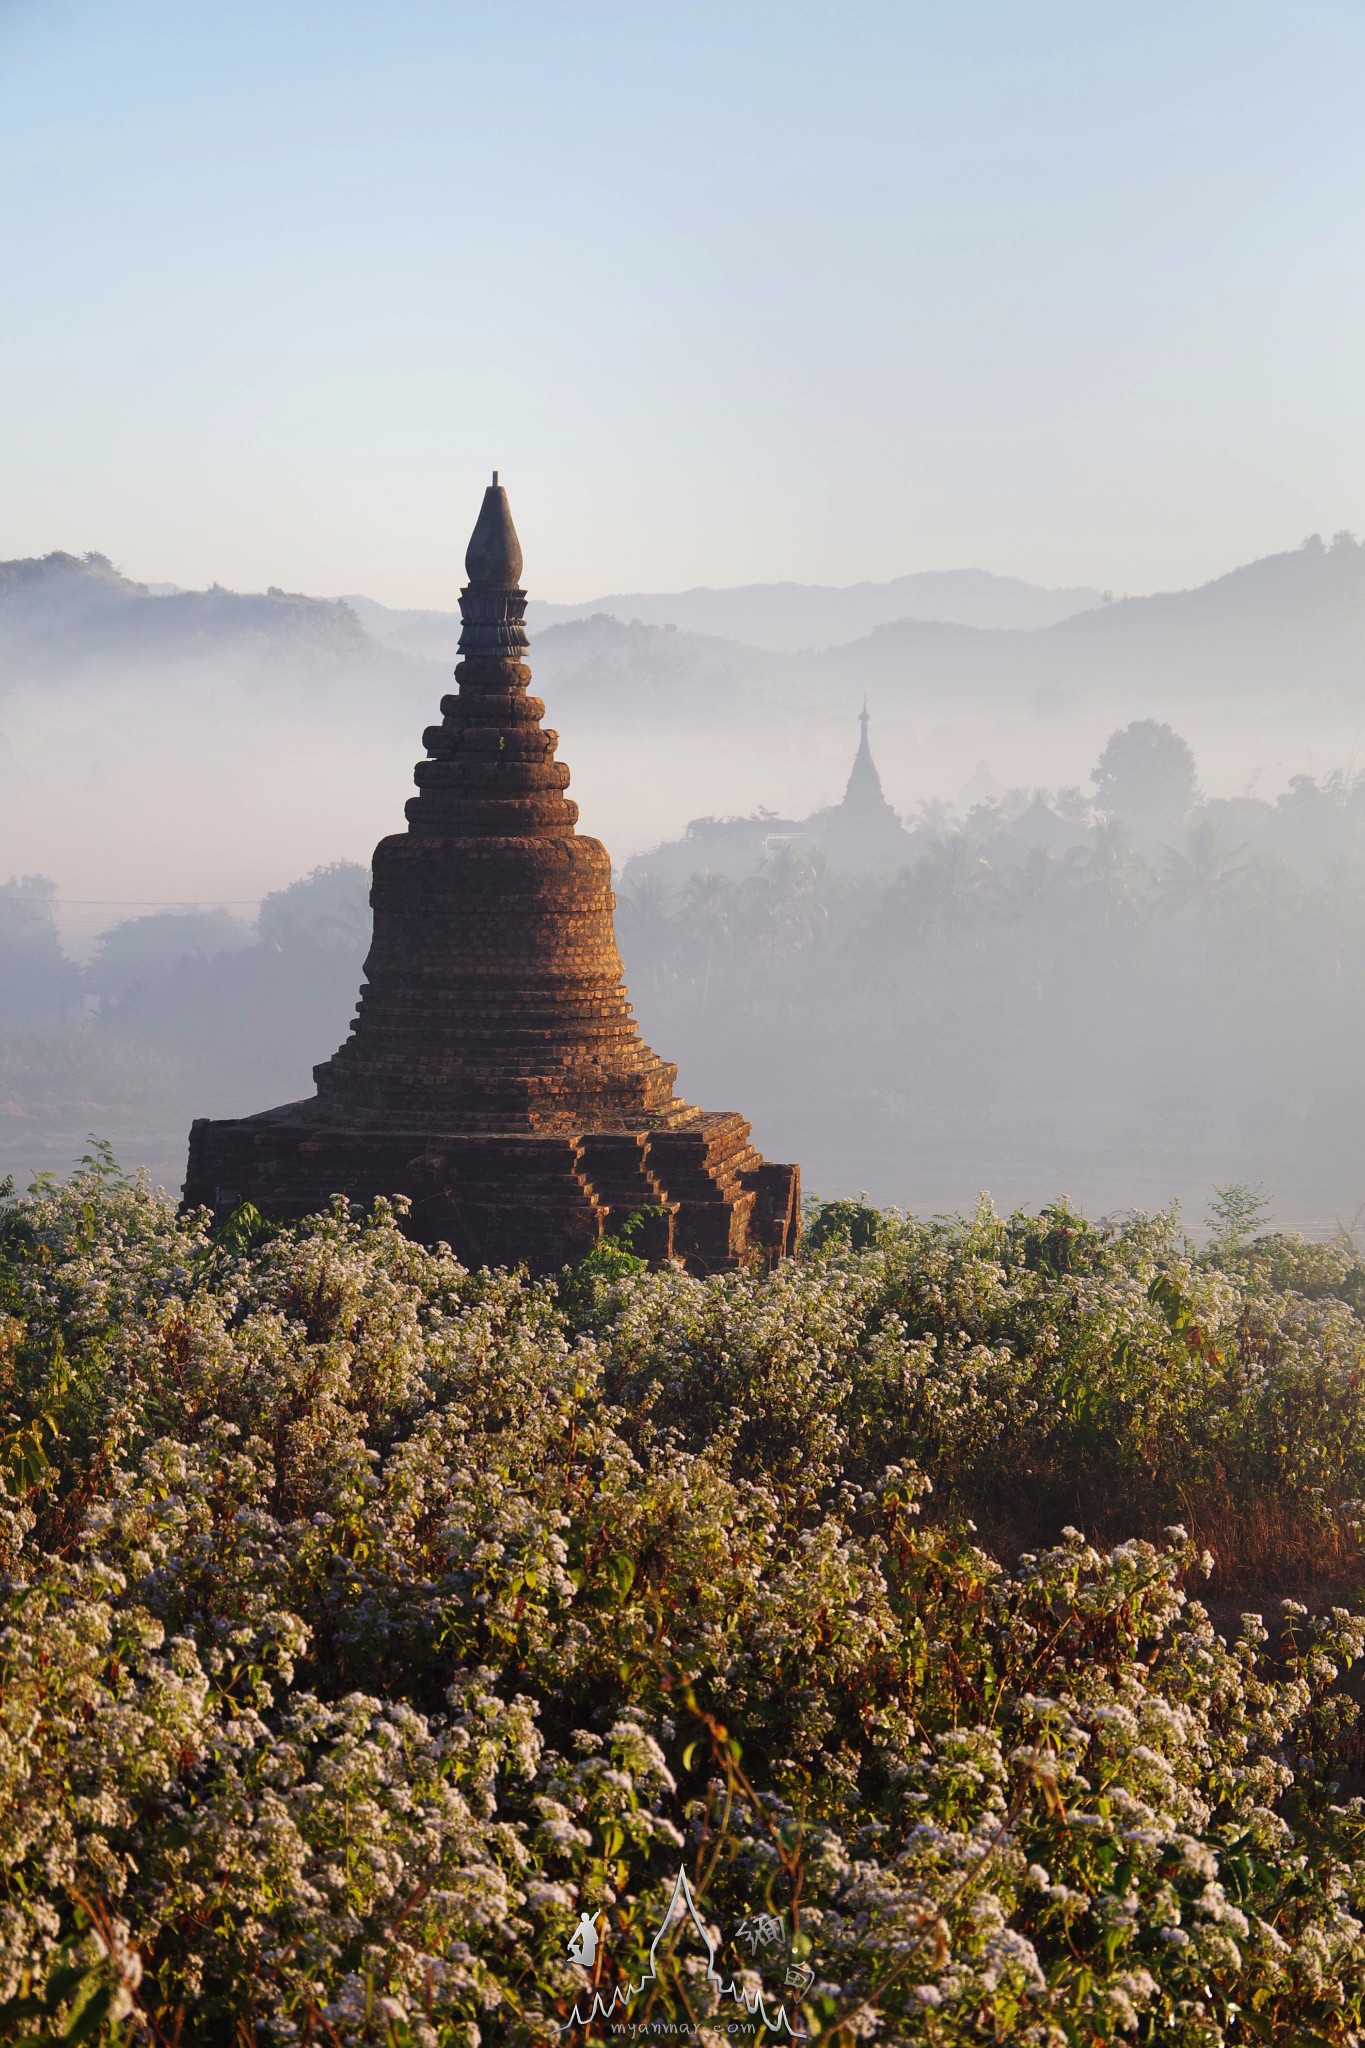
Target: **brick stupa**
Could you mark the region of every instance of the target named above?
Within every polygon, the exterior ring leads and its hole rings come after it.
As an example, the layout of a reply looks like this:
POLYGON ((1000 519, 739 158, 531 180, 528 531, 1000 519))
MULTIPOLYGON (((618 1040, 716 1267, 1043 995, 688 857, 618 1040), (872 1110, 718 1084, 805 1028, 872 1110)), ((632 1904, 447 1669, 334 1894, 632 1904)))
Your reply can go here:
POLYGON ((197 1119, 191 1130, 185 1201, 224 1213, 248 1199, 271 1219, 298 1219, 342 1193, 361 1204, 395 1193, 411 1197, 410 1230, 426 1242, 447 1241, 467 1264, 526 1262, 534 1271, 552 1270, 644 1210, 636 1247, 703 1273, 791 1252, 799 1232, 799 1168, 763 1161, 740 1114, 694 1109, 673 1092, 677 1070, 642 1042, 630 1008, 614 934, 610 860, 600 841, 580 834, 542 702, 529 694, 521 547, 495 473, 467 551, 456 693, 442 699, 442 723, 426 730, 406 832, 383 839, 373 855, 373 939, 350 1037, 315 1073, 317 1095, 242 1119, 197 1119))

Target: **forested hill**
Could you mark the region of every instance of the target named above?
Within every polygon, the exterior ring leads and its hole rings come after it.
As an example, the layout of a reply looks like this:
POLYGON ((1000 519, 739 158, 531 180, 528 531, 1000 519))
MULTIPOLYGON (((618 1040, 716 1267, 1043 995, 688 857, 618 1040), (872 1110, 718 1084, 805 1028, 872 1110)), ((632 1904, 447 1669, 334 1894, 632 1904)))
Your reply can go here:
POLYGON ((1035 632, 986 632, 908 620, 884 626, 863 641, 816 657, 811 666, 827 689, 845 693, 874 684, 885 708, 898 699, 910 705, 944 694, 1008 701, 1035 698, 1045 707, 1159 693, 1167 700, 1270 699, 1319 707, 1365 699, 1365 548, 1341 534, 1328 548, 1316 536, 1299 549, 1256 561, 1195 589, 1120 600, 1035 632))
POLYGON ((103 555, 54 553, 38 558, 0 562, 0 682, 176 663, 229 659, 295 667, 344 666, 390 667, 400 658, 370 638, 349 605, 276 590, 246 595, 214 586, 206 590, 158 593, 122 575, 103 555))
MULTIPOLYGON (((883 624, 909 618, 978 627, 1029 630, 1050 625, 1106 601, 1107 594, 1085 587, 1045 588, 1012 576, 971 568, 910 573, 891 580, 836 587, 788 581, 723 588, 699 587, 677 592, 624 592, 575 603, 550 602, 533 593, 525 613, 528 631, 534 636, 558 625, 589 622, 601 614, 624 624, 674 628, 775 653, 792 653, 838 646, 864 636, 883 624)), ((346 595, 373 636, 409 652, 443 660, 458 638, 459 618, 455 611, 393 609, 362 595, 346 595)))
MULTIPOLYGON (((1045 712, 1096 706, 1129 714, 1153 704, 1302 706, 1305 710, 1348 711, 1365 698, 1365 549, 1345 534, 1249 564, 1193 590, 1121 599, 1030 630, 904 618, 837 646, 788 653, 676 624, 598 613, 550 625, 532 636, 536 684, 565 715, 605 716, 631 725, 767 717, 778 704, 790 713, 844 714, 871 691, 881 716, 955 704, 1030 706, 1045 712)), ((458 615, 391 612, 366 600, 324 600, 277 590, 247 595, 218 588, 160 593, 125 578, 101 556, 54 555, 0 564, 0 682, 224 660, 307 674, 383 671, 421 684, 424 671, 454 666, 458 615)))
POLYGON ((532 600, 527 616, 531 632, 603 612, 618 618, 730 638, 772 651, 789 652, 840 645, 863 636, 888 622, 909 618, 975 627, 1031 630, 1053 624, 1105 602, 1104 593, 1087 587, 1049 588, 979 569, 916 572, 884 582, 865 582, 839 587, 788 582, 721 588, 700 587, 673 593, 621 593, 574 605, 532 600))
POLYGON ((646 706, 653 716, 764 715, 779 701, 790 711, 850 711, 870 691, 882 716, 950 702, 1036 706, 1043 711, 1106 705, 1127 712, 1150 703, 1301 705, 1308 710, 1339 709, 1365 699, 1365 549, 1343 534, 1329 548, 1318 542, 1247 565, 1194 590, 1119 600, 1038 630, 993 630, 917 619, 885 624, 861 640, 818 652, 778 654, 665 626, 622 622, 605 614, 552 627, 533 638, 532 660, 539 685, 570 708, 646 706))
POLYGON ((785 708, 803 709, 818 689, 809 658, 769 652, 729 640, 636 621, 625 623, 601 613, 588 620, 559 623, 533 638, 530 656, 535 689, 566 716, 684 723, 747 720, 785 708))

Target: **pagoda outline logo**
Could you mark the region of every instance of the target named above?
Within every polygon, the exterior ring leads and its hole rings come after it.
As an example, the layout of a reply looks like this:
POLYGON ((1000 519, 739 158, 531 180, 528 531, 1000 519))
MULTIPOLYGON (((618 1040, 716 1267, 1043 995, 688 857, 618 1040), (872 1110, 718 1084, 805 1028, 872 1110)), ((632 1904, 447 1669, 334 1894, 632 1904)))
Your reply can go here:
POLYGON ((615 1985, 608 2000, 595 1988, 585 2011, 582 1999, 576 1999, 569 2018, 558 2026, 560 2032, 628 2011, 635 2000, 658 1981, 657 1951, 676 1920, 689 1921, 705 1947, 707 1959, 706 1977, 719 1998, 740 2005, 751 2018, 757 2017, 764 2028, 776 2036, 785 2033, 790 2039, 807 2039, 806 2029, 794 2030, 784 2000, 770 2012, 762 1986, 752 1992, 731 1979, 725 1980, 716 1965, 716 1946, 702 1919, 684 1865, 680 1864, 668 1905, 650 1947, 646 1970, 638 1980, 627 1980, 627 1986, 615 1985))

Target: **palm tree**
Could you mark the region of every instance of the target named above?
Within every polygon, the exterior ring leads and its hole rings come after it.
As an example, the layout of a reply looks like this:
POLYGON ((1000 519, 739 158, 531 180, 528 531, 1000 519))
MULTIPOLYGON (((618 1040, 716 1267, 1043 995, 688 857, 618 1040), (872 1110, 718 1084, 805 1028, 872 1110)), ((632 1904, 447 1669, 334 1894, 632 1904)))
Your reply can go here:
POLYGON ((1075 889, 1074 871, 1061 861, 1050 848, 1035 845, 1027 847, 1016 865, 996 883, 997 901, 1003 918, 1022 932, 1028 953, 1035 1000, 1042 1002, 1042 985, 1040 941, 1057 915, 1060 902, 1075 889))
POLYGON ((1088 898, 1097 906, 1102 926, 1107 929, 1135 924, 1141 911, 1143 895, 1149 876, 1148 867, 1136 850, 1129 830, 1117 820, 1104 820, 1092 827, 1087 846, 1075 848, 1066 858, 1088 898))
POLYGON ((674 892, 665 877, 656 871, 646 869, 632 883, 618 906, 618 928, 624 950, 630 955, 630 978, 633 983, 638 978, 656 988, 664 978, 675 925, 674 892))
POLYGON ((1157 909, 1176 916, 1188 912, 1195 920, 1199 935, 1199 961, 1201 978, 1207 975, 1208 938, 1211 925, 1227 900, 1233 886, 1247 874, 1241 856, 1246 849, 1226 847, 1209 820, 1200 820, 1187 831, 1184 853, 1170 846, 1164 849, 1152 900, 1157 909))
POLYGON ((718 872, 711 871, 690 877, 684 894, 683 917, 689 939, 704 948, 705 968, 703 983, 703 1001, 709 1001, 717 948, 729 938, 736 919, 736 889, 730 878, 718 872))
POLYGON ((1184 853, 1169 846, 1164 849, 1153 899, 1160 908, 1178 913, 1188 908, 1207 915, 1226 894, 1228 885, 1240 878, 1246 870, 1240 857, 1246 852, 1244 847, 1227 848, 1221 840, 1212 824, 1206 820, 1196 823, 1187 833, 1184 853))
POLYGON ((953 832, 931 847, 912 867, 902 872, 888 894, 888 907, 894 918, 920 938, 939 936, 972 924, 984 902, 991 877, 988 862, 964 832, 953 832))
POLYGON ((1365 878, 1358 863, 1340 857, 1331 863, 1313 895, 1313 903, 1332 937, 1335 970, 1338 980, 1344 976, 1347 953, 1353 953, 1358 959, 1365 948, 1365 878))
POLYGON ((941 836, 948 834, 953 829, 954 813, 952 806, 940 797, 919 800, 913 827, 915 831, 941 836))
POLYGON ((827 895, 828 866, 823 854, 818 848, 805 848, 786 843, 775 846, 768 855, 761 878, 766 900, 766 922, 771 935, 782 942, 786 950, 796 951, 815 942, 827 929, 829 918, 827 895))

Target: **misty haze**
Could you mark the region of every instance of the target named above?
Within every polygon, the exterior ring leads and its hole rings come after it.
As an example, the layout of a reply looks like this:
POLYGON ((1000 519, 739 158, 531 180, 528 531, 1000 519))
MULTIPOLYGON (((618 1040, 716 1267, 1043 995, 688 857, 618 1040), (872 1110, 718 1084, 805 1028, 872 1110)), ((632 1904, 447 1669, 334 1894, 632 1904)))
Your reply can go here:
MULTIPOLYGON (((1355 1135, 1364 1104, 1356 1055, 1365 1001, 1365 788, 1355 756, 1365 719, 1365 549, 1341 532, 1185 591, 1140 598, 1087 589, 1046 590, 978 569, 821 590, 792 584, 530 605, 531 663, 588 829, 606 842, 617 869, 618 935, 644 1035, 678 1060, 690 1099, 743 1105, 769 1154, 802 1159, 810 1190, 933 1212, 968 1206, 982 1189, 1007 1206, 1067 1194, 1093 1214, 1180 1200, 1197 1223, 1216 1184, 1259 1183, 1279 1224, 1326 1232, 1365 1203, 1355 1135), (865 700, 875 787, 849 786, 865 700)), ((174 1191, 191 1114, 230 1115, 299 1096, 347 1031, 368 943, 368 847, 398 822, 421 732, 449 681, 459 616, 397 611, 368 600, 139 586, 102 557, 58 555, 0 565, 0 967, 0 1173, 66 1172, 95 1131, 174 1191)))

